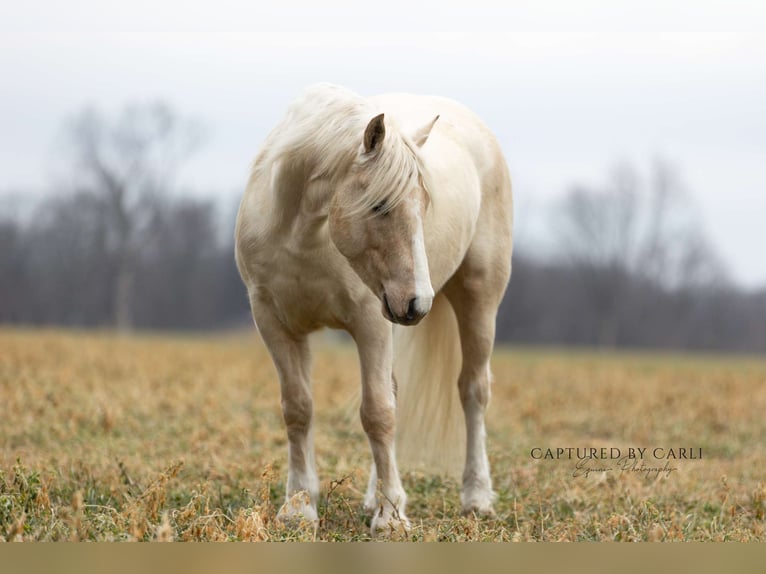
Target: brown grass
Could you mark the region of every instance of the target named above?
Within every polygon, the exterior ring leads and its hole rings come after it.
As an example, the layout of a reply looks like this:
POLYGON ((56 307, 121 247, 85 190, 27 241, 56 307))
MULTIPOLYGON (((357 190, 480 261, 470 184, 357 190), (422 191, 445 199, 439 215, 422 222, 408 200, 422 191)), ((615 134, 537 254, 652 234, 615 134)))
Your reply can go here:
MULTIPOLYGON (((266 351, 254 336, 117 336, 110 334, 5 329, 0 334, 0 540, 364 540, 370 538, 361 500, 370 459, 365 438, 352 406, 359 381, 354 348, 319 342, 314 360, 318 467, 323 482, 319 525, 289 529, 273 520, 282 500, 286 469, 286 448, 275 375, 266 351)), ((461 516, 456 481, 418 471, 404 471, 413 540, 766 540, 766 364, 763 360, 647 354, 608 354, 516 349, 498 352, 494 361, 495 383, 489 417, 489 451, 498 498, 496 519, 482 520, 461 516), (532 447, 702 447, 703 460, 669 461, 678 469, 666 478, 613 470, 573 478, 574 460, 533 460, 532 447)), ((647 458, 647 466, 665 462, 647 458)))

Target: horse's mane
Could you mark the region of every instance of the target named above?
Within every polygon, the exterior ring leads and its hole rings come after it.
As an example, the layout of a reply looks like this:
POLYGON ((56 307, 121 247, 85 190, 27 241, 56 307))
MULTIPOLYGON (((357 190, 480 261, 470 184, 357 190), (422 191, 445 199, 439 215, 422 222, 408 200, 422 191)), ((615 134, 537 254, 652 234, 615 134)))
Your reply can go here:
POLYGON ((366 125, 379 111, 364 98, 347 89, 329 84, 319 84, 309 88, 290 106, 284 119, 269 137, 253 168, 254 172, 260 168, 277 165, 279 170, 293 172, 279 175, 294 181, 296 175, 306 183, 313 181, 325 181, 334 189, 353 170, 359 177, 360 186, 359 193, 347 194, 344 209, 351 215, 369 214, 374 207, 385 203, 386 211, 398 204, 415 185, 422 184, 420 159, 413 141, 399 131, 391 117, 386 117, 386 134, 379 149, 369 154, 363 153, 362 141, 366 125))

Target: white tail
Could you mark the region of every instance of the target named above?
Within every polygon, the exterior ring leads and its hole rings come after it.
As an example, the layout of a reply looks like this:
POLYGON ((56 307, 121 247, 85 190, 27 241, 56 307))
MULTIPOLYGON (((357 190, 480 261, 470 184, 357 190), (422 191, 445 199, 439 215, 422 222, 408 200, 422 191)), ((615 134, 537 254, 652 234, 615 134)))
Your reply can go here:
POLYGON ((430 471, 442 471, 456 477, 460 476, 465 458, 465 423, 457 383, 462 363, 462 356, 457 321, 450 303, 443 294, 438 294, 428 315, 416 327, 394 327, 394 374, 397 384, 397 460, 402 467, 426 468, 430 471))

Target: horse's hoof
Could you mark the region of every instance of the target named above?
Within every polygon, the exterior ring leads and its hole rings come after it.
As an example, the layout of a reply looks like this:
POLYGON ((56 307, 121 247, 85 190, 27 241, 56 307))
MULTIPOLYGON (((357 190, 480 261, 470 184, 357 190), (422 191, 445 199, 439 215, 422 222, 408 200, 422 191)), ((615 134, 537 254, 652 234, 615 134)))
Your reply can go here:
POLYGON ((393 540, 403 540, 407 539, 411 530, 411 525, 407 517, 399 513, 385 513, 377 512, 371 522, 371 533, 373 538, 383 538, 393 540))
POLYGON ((318 517, 316 509, 311 502, 310 494, 305 491, 300 491, 291 496, 282 506, 277 515, 276 520, 283 525, 295 528, 305 523, 314 524, 318 521, 318 517))
POLYGON ((470 490, 464 490, 461 496, 462 512, 464 516, 470 516, 474 515, 483 518, 492 518, 496 516, 493 505, 495 494, 490 488, 477 488, 470 490))
POLYGON ((487 506, 474 505, 469 507, 463 507, 462 512, 463 516, 475 516, 481 518, 496 518, 496 513, 494 509, 491 504, 487 506))

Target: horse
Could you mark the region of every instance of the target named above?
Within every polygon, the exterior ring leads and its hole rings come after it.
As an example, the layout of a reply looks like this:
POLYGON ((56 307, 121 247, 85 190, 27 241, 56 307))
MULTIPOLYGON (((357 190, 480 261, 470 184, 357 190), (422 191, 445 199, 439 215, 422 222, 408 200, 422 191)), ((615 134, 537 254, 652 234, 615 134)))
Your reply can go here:
POLYGON ((459 428, 466 448, 460 498, 463 512, 492 516, 494 495, 486 449, 485 413, 490 397, 490 358, 494 343, 496 314, 511 274, 513 204, 509 171, 496 137, 471 110, 445 97, 393 93, 365 98, 341 86, 318 84, 307 89, 289 107, 283 120, 269 133, 257 154, 238 211, 235 234, 235 260, 249 296, 253 319, 276 368, 281 392, 281 406, 288 439, 288 472, 285 503, 279 511, 277 519, 316 521, 319 486, 314 457, 309 334, 325 327, 346 330, 356 344, 361 368, 361 421, 374 459, 363 505, 370 514, 372 534, 410 527, 396 453, 421 437, 441 440, 441 449, 454 453, 461 445, 445 439, 441 427, 459 428))

